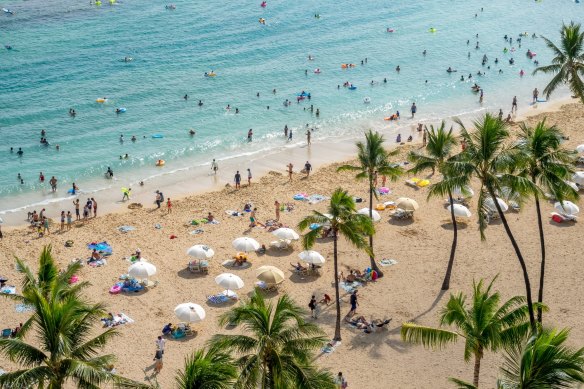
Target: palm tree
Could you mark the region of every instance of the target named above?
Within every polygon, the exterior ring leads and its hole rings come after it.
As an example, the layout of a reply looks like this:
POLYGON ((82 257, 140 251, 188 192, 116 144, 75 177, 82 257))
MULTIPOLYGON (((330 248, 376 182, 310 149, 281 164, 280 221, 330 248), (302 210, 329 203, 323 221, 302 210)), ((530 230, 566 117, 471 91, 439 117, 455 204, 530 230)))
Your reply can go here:
POLYGON ((431 125, 429 130, 426 126, 428 141, 425 154, 421 154, 417 152, 410 152, 409 156, 409 160, 414 163, 414 167, 410 171, 415 174, 428 169, 432 169, 433 175, 436 169, 442 174, 443 180, 432 185, 427 198, 448 196, 450 207, 451 218, 453 225, 453 238, 448 265, 441 289, 448 290, 454 261, 457 244, 457 223, 454 211, 452 191, 459 188, 464 192, 467 185, 467 177, 463 176, 451 176, 447 170, 449 158, 451 157, 452 149, 456 144, 456 138, 452 135, 453 129, 445 131, 445 123, 443 120, 440 126, 436 129, 431 125))
POLYGON ((440 324, 439 328, 418 325, 413 323, 404 323, 401 330, 402 339, 407 342, 421 344, 425 347, 440 348, 461 338, 465 340, 464 355, 465 362, 474 356, 474 366, 473 385, 478 386, 481 361, 486 350, 495 351, 525 335, 529 330, 528 314, 524 296, 515 296, 501 305, 499 292, 490 292, 496 276, 484 290, 483 279, 477 283, 473 281, 473 290, 472 303, 468 306, 466 302, 467 296, 462 293, 451 295, 449 300, 441 312, 440 324), (441 328, 445 325, 454 326, 457 329, 449 329, 441 328))
POLYGON ((334 382, 331 374, 327 371, 317 369, 313 363, 313 351, 324 345, 326 339, 317 325, 304 321, 304 311, 286 295, 280 297, 275 305, 266 303, 261 293, 254 292, 250 300, 232 309, 220 317, 221 326, 230 323, 243 326, 244 335, 230 335, 220 334, 214 335, 210 342, 213 348, 235 353, 238 357, 234 362, 240 369, 235 388, 251 388, 274 389, 301 388, 305 389, 334 388, 334 382))
POLYGON ((18 260, 18 267, 25 276, 23 283, 23 294, 17 298, 33 307, 35 312, 25 323, 15 339, 0 339, 0 351, 6 358, 23 366, 23 368, 0 376, 0 388, 17 387, 44 387, 60 389, 68 382, 74 382, 77 387, 90 388, 102 387, 106 382, 112 382, 119 387, 144 387, 144 385, 110 373, 109 367, 115 359, 114 355, 98 355, 98 351, 118 333, 113 329, 109 329, 92 338, 93 326, 105 313, 103 304, 93 304, 83 300, 79 295, 80 288, 76 286, 67 286, 65 279, 67 271, 60 275, 50 252, 50 247, 46 247, 42 252, 38 276, 35 280, 31 269, 22 261, 18 260), (28 332, 33 330, 36 336, 34 342, 27 343, 25 339, 28 332))
POLYGON ((176 379, 177 389, 227 389, 232 388, 238 376, 237 370, 228 354, 222 352, 216 348, 212 348, 207 351, 203 349, 198 350, 185 359, 185 364, 184 371, 179 371, 176 379))
MULTIPOLYGON (((392 181, 394 181, 403 174, 403 169, 398 165, 389 163, 388 157, 396 154, 398 150, 389 153, 383 146, 384 140, 383 135, 369 130, 365 135, 365 144, 361 141, 357 142, 358 156, 358 166, 348 165, 344 165, 338 168, 338 171, 353 171, 358 172, 355 177, 358 180, 367 180, 369 189, 369 217, 372 218, 373 206, 373 197, 378 198, 375 186, 375 179, 376 175, 380 175, 388 177, 392 181)), ((369 245, 371 250, 370 257, 370 267, 377 272, 379 277, 384 276, 376 262, 373 253, 373 235, 369 235, 369 245)))
MULTIPOLYGON (((538 222, 541 257, 538 302, 542 304, 543 298, 546 257, 544 233, 539 199, 543 191, 551 193, 560 201, 567 199, 574 199, 578 197, 578 193, 565 182, 573 173, 572 165, 574 153, 567 151, 561 147, 561 132, 554 126, 547 126, 544 119, 533 127, 529 127, 523 122, 520 126, 521 132, 519 136, 519 143, 523 159, 523 164, 520 168, 520 174, 530 179, 535 186, 533 196, 535 200, 538 222)), ((542 323, 542 311, 538 308, 537 317, 538 322, 542 323)))
POLYGON ((481 119, 474 122, 475 131, 471 133, 459 119, 454 120, 461 128, 461 136, 466 144, 465 151, 454 157, 455 161, 449 165, 453 176, 477 177, 481 184, 481 188, 478 200, 479 227, 481 239, 485 239, 485 230, 488 224, 487 215, 488 208, 484 205, 486 198, 491 198, 520 264, 523 275, 530 321, 534 333, 536 326, 531 290, 530 280, 524 259, 495 194, 505 188, 523 198, 528 193, 533 193, 536 189, 534 184, 527 178, 507 173, 516 169, 518 163, 517 154, 517 146, 510 146, 506 144, 509 138, 509 134, 506 123, 487 112, 481 119))
POLYGON ((356 206, 354 200, 345 190, 339 188, 332 194, 328 210, 328 215, 315 211, 310 215, 305 218, 297 225, 302 232, 312 226, 319 226, 310 230, 303 237, 303 245, 305 249, 309 249, 313 247, 317 237, 322 236, 322 231, 325 226, 329 226, 333 236, 333 253, 336 311, 336 318, 335 335, 333 340, 337 341, 341 341, 341 335, 340 326, 341 322, 339 286, 338 257, 338 240, 339 236, 343 236, 349 243, 373 256, 369 245, 368 247, 363 235, 373 236, 374 230, 372 219, 368 216, 356 213, 356 206))
POLYGON ((584 348, 575 350, 565 345, 570 330, 565 329, 560 331, 545 329, 530 337, 527 341, 516 344, 508 350, 504 365, 501 369, 503 376, 501 380, 501 389, 531 389, 542 388, 557 389, 571 387, 576 384, 584 384, 584 348))
POLYGON ((581 25, 571 22, 569 25, 563 24, 561 31, 561 38, 560 47, 557 46, 547 38, 542 37, 555 56, 552 60, 552 64, 536 68, 533 73, 542 72, 555 74, 543 91, 547 98, 563 83, 567 84, 574 96, 584 102, 584 82, 581 77, 584 76, 584 32, 581 32, 581 25))

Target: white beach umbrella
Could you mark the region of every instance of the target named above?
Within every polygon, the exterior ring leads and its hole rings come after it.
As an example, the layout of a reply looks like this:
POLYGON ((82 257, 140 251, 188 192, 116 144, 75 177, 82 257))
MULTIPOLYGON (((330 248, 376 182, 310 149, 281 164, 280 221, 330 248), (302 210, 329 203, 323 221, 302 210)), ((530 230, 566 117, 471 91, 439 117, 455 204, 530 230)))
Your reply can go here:
POLYGON ((584 144, 581 144, 576 147, 576 151, 579 153, 584 153, 584 144))
POLYGON ((267 284, 279 284, 285 280, 285 275, 281 270, 276 267, 272 266, 262 266, 257 269, 256 275, 257 279, 266 283, 267 284))
POLYGON ((152 264, 148 262, 142 261, 137 261, 128 268, 128 274, 132 277, 138 279, 142 279, 147 278, 156 274, 156 267, 152 264))
POLYGON ((575 215, 579 213, 579 208, 577 205, 570 201, 564 201, 562 202, 557 202, 554 204, 554 208, 559 212, 568 215, 575 215))
POLYGON ((321 254, 315 251, 311 250, 306 250, 308 251, 303 251, 298 254, 298 257, 302 260, 308 263, 316 265, 320 265, 324 264, 326 260, 325 259, 321 254))
POLYGON ((465 186, 464 189, 465 192, 467 192, 467 194, 463 193, 463 190, 459 187, 455 187, 452 192, 452 195, 458 197, 470 197, 474 196, 474 192, 471 187, 467 186, 465 186))
POLYGON ((294 231, 293 229, 287 228, 279 228, 272 232, 276 236, 280 239, 289 240, 297 240, 300 238, 299 234, 294 231))
MULTIPOLYGON (((471 217, 471 213, 469 209, 467 207, 460 204, 454 204, 453 207, 453 211, 455 216, 458 217, 471 217)), ((450 204, 447 208, 448 211, 451 212, 451 207, 450 204)))
POLYGON ((244 284, 243 280, 238 276, 231 273, 223 273, 215 278, 215 282, 220 286, 229 290, 235 290, 243 288, 244 284))
POLYGON ((573 189, 577 192, 578 192, 580 188, 573 182, 571 181, 565 180, 564 182, 573 189))
MULTIPOLYGON (((494 202, 492 197, 490 197, 484 200, 484 206, 495 212, 497 211, 497 209, 494 202)), ((508 210, 508 205, 502 199, 497 197, 497 201, 502 211, 505 212, 508 210)))
POLYGON ((260 245, 255 239, 247 237, 242 237, 235 239, 232 243, 233 247, 238 251, 245 252, 255 251, 259 249, 260 245))
MULTIPOLYGON (((377 211, 373 210, 372 213, 372 220, 375 222, 382 220, 380 215, 377 211)), ((369 213, 370 209, 368 208, 363 208, 359 210, 358 211, 357 213, 364 215, 369 216, 369 213)))
POLYGON ((189 302, 190 303, 182 303, 175 307, 174 312, 178 319, 184 322, 198 322, 204 320, 206 316, 206 312, 200 305, 189 302))
POLYGON ((188 255, 195 258, 200 260, 209 259, 213 257, 214 255, 214 251, 209 246, 203 245, 194 245, 187 250, 187 255, 188 255))
POLYGON ((584 171, 576 171, 572 177, 572 181, 579 185, 584 185, 584 171))
POLYGON ((396 202, 396 207, 406 211, 414 211, 420 208, 418 204, 415 200, 408 198, 398 198, 396 202))

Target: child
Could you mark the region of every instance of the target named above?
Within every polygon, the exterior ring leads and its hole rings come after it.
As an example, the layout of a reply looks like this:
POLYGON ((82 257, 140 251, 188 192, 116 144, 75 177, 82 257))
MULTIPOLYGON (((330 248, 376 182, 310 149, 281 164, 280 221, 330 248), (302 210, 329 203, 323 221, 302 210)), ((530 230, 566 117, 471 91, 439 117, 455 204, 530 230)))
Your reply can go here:
POLYGON ((169 215, 172 211, 172 205, 170 197, 169 199, 168 197, 167 202, 168 213, 169 215))

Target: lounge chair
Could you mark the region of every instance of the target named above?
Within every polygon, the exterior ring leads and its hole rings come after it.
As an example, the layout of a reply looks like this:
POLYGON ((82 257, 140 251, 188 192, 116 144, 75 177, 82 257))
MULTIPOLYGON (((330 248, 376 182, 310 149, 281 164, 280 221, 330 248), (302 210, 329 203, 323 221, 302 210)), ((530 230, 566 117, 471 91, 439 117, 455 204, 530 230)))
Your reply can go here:
POLYGON ((197 272, 208 274, 209 270, 209 265, 208 261, 202 260, 198 261, 190 261, 187 266, 187 268, 189 271, 194 273, 197 272))
POLYGON ((270 242, 270 248, 273 248, 281 250, 285 250, 290 248, 291 246, 291 241, 289 240, 280 239, 280 240, 270 242))
POLYGON ((407 219, 413 218, 413 211, 409 211, 401 209, 402 208, 397 208, 393 214, 392 215, 394 218, 402 220, 407 219))
POLYGON ((259 282, 256 282, 255 286, 260 289, 267 292, 277 292, 279 288, 279 284, 268 284, 262 281, 257 281, 259 282))

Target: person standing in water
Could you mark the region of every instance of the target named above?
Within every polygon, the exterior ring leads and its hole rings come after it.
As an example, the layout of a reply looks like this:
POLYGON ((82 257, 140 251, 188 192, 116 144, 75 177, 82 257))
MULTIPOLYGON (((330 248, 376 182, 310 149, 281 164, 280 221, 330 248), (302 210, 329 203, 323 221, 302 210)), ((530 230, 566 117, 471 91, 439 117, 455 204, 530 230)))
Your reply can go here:
POLYGON ((411 107, 412 118, 416 117, 415 116, 415 112, 416 114, 417 108, 415 103, 414 101, 411 107))
POLYGON ((536 103, 538 98, 539 92, 537 88, 535 88, 533 92, 533 103, 536 103))
POLYGON ((248 142, 252 142, 253 134, 253 130, 250 128, 247 135, 247 140, 248 142))
POLYGON ((307 139, 307 145, 310 146, 311 144, 311 131, 309 130, 308 129, 306 133, 307 139))
POLYGON ((517 98, 518 97, 514 96, 512 102, 512 106, 511 113, 515 112, 516 114, 517 110, 517 98))
POLYGON ((52 190, 52 192, 56 192, 57 188, 57 180, 54 175, 52 177, 49 182, 52 190))
POLYGON ((288 127, 286 124, 284 128, 284 132, 286 139, 288 136, 288 127))
POLYGON ((289 132, 288 137, 288 141, 292 141, 293 133, 292 129, 290 129, 289 132))
POLYGON ((215 159, 213 159, 211 165, 211 170, 212 170, 214 175, 216 175, 218 170, 218 165, 215 159))

